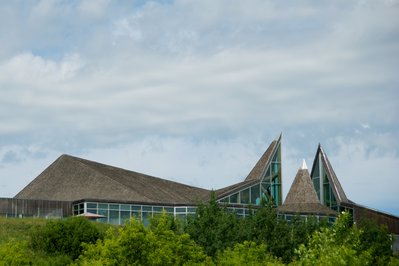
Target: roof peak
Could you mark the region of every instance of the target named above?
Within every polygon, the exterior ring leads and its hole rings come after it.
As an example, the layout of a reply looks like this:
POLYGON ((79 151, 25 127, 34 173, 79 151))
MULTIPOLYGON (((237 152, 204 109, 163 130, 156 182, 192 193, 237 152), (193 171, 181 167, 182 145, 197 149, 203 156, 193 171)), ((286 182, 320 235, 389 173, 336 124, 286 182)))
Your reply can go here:
POLYGON ((305 159, 303 159, 302 164, 300 168, 300 170, 307 170, 308 169, 305 159))

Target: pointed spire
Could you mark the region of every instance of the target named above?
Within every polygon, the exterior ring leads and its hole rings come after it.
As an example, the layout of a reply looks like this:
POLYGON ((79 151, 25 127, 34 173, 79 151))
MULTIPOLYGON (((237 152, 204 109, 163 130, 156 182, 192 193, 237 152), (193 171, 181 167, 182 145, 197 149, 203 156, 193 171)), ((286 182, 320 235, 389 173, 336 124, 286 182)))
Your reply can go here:
POLYGON ((307 169, 306 170, 308 169, 307 166, 305 159, 303 159, 302 164, 300 169, 303 170, 307 169))

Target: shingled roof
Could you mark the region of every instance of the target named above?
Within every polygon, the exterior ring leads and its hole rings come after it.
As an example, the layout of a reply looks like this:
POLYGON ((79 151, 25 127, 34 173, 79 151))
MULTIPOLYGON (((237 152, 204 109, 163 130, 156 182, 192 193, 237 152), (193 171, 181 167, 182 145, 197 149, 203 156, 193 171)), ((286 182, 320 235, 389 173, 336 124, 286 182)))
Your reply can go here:
POLYGON ((257 183, 264 177, 266 169, 270 162, 272 156, 274 152, 278 147, 278 145, 281 141, 282 134, 280 134, 279 137, 272 141, 268 148, 257 162, 244 181, 219 189, 215 191, 218 199, 225 197, 225 196, 236 192, 244 188, 257 183))
POLYGON ((279 212, 300 213, 313 214, 334 215, 338 213, 322 205, 319 200, 310 177, 306 164, 304 164, 298 171, 289 191, 283 205, 278 208, 279 212))
POLYGON ((120 200, 144 203, 177 204, 194 204, 208 199, 210 195, 210 191, 205 189, 195 187, 119 168, 83 159, 67 155, 62 155, 21 191, 14 198, 71 201, 75 201, 88 198, 93 199, 113 201, 120 201, 120 200))
POLYGON ((277 149, 278 145, 281 141, 282 134, 281 133, 277 139, 272 141, 268 148, 255 165, 254 167, 248 175, 245 180, 245 181, 252 180, 261 180, 264 176, 266 169, 266 168, 270 161, 272 156, 273 152, 277 149))

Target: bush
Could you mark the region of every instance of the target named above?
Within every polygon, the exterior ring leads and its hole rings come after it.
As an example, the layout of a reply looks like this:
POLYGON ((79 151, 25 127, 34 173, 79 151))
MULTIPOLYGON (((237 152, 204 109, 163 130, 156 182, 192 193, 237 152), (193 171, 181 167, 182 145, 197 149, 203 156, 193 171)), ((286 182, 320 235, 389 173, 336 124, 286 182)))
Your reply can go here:
POLYGON ((222 252, 218 254, 217 261, 217 265, 270 265, 274 265, 279 266, 284 265, 282 262, 275 258, 268 252, 265 244, 256 244, 255 242, 245 241, 242 243, 235 244, 233 248, 227 248, 222 252))
POLYGON ((28 249, 28 245, 26 241, 10 241, 10 242, 0 245, 0 265, 31 265, 31 260, 29 254, 27 254, 28 249))
POLYGON ((190 239, 190 235, 183 233, 179 234, 174 231, 175 227, 174 223, 171 223, 171 219, 165 215, 157 218, 155 223, 150 226, 150 228, 146 228, 142 223, 133 218, 119 230, 117 235, 113 231, 109 231, 104 240, 98 241, 94 244, 85 245, 85 250, 76 262, 77 265, 190 265, 207 264, 211 263, 210 259, 204 254, 203 249, 190 239))
POLYGON ((81 217, 72 217, 65 220, 48 222, 43 228, 39 228, 31 233, 31 245, 33 249, 44 252, 48 254, 52 254, 59 253, 68 255, 73 259, 78 258, 82 250, 82 243, 94 243, 100 237, 100 233, 96 226, 95 226, 85 218, 81 217))

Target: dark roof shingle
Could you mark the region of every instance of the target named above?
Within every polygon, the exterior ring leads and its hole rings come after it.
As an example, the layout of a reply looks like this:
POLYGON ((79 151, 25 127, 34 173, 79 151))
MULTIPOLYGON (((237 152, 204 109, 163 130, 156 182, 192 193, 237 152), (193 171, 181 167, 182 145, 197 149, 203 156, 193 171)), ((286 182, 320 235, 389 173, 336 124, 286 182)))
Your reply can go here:
POLYGON ((83 159, 67 155, 62 155, 27 186, 15 196, 16 198, 33 199, 44 199, 53 200, 74 201, 86 198, 106 200, 119 200, 154 203, 185 204, 194 204, 208 199, 210 194, 209 190, 186 185, 179 183, 119 168, 83 159))

